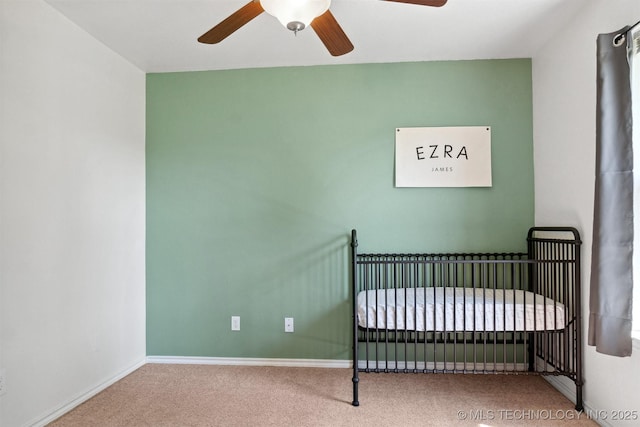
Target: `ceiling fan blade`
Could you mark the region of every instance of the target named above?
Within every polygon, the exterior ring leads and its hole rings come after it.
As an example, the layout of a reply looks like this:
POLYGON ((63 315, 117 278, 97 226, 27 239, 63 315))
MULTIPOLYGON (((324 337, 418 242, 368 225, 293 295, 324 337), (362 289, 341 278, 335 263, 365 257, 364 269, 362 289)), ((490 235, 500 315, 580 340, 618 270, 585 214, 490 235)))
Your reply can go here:
POLYGON ((332 56, 338 56, 343 55, 353 50, 354 47, 334 17, 328 9, 325 13, 317 17, 311 22, 311 26, 319 37, 332 56))
POLYGON ((384 1, 389 1, 402 3, 406 3, 425 6, 440 7, 446 4, 448 0, 386 0, 384 1))
POLYGON ((264 11, 259 1, 260 0, 254 0, 244 6, 232 14, 203 35, 198 38, 199 43, 214 44, 223 40, 264 11))

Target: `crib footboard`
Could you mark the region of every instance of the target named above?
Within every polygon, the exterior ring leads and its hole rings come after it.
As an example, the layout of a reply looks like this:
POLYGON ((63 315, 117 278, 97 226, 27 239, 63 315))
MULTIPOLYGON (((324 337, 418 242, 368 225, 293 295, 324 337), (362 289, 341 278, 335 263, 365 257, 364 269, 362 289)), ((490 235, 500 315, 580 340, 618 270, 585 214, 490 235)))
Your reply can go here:
POLYGON ((582 409, 582 373, 580 299, 580 236, 574 228, 536 227, 529 230, 527 253, 375 254, 359 254, 356 230, 352 231, 353 353, 353 405, 358 406, 359 372, 430 373, 519 373, 566 376, 576 383, 576 408, 582 409))

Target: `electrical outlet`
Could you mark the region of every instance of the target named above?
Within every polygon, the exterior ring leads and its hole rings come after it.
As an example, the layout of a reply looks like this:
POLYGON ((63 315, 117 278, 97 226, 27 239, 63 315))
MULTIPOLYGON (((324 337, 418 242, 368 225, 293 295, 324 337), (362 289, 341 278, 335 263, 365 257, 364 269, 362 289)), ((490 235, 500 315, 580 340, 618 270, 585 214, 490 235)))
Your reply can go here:
POLYGON ((286 317, 284 320, 285 326, 285 332, 293 333, 294 331, 294 318, 290 317, 286 317))
POLYGON ((0 396, 4 395, 6 392, 6 370, 4 369, 0 369, 0 396))
POLYGON ((231 319, 231 330, 234 331, 240 331, 240 316, 232 316, 231 319))

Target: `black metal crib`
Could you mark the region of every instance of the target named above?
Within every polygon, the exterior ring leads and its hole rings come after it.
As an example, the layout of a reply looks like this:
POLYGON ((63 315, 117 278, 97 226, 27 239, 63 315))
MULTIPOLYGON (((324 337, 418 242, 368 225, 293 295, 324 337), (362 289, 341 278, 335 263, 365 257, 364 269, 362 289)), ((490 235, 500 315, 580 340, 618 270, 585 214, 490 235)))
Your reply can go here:
POLYGON ((564 376, 574 381, 576 389, 576 410, 582 410, 582 358, 580 300, 580 235, 574 227, 535 227, 530 229, 527 238, 528 253, 381 254, 359 254, 356 230, 352 231, 353 367, 353 405, 358 406, 359 372, 391 373, 496 373, 564 376))

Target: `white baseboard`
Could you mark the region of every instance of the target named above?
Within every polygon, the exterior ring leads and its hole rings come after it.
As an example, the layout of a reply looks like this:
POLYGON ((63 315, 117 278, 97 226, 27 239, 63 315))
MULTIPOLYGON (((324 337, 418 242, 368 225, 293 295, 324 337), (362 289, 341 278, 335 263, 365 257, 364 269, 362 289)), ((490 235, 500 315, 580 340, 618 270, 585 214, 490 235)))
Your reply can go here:
POLYGON ((214 365, 241 366, 261 366, 284 367, 306 367, 329 368, 352 368, 352 360, 301 359, 275 358, 237 358, 215 357, 193 357, 171 356, 148 356, 146 359, 147 363, 168 364, 191 364, 214 365))
POLYGON ((40 427, 45 426, 91 398, 115 383, 141 367, 147 362, 143 359, 111 378, 86 391, 57 409, 33 421, 25 424, 32 427, 40 427))

